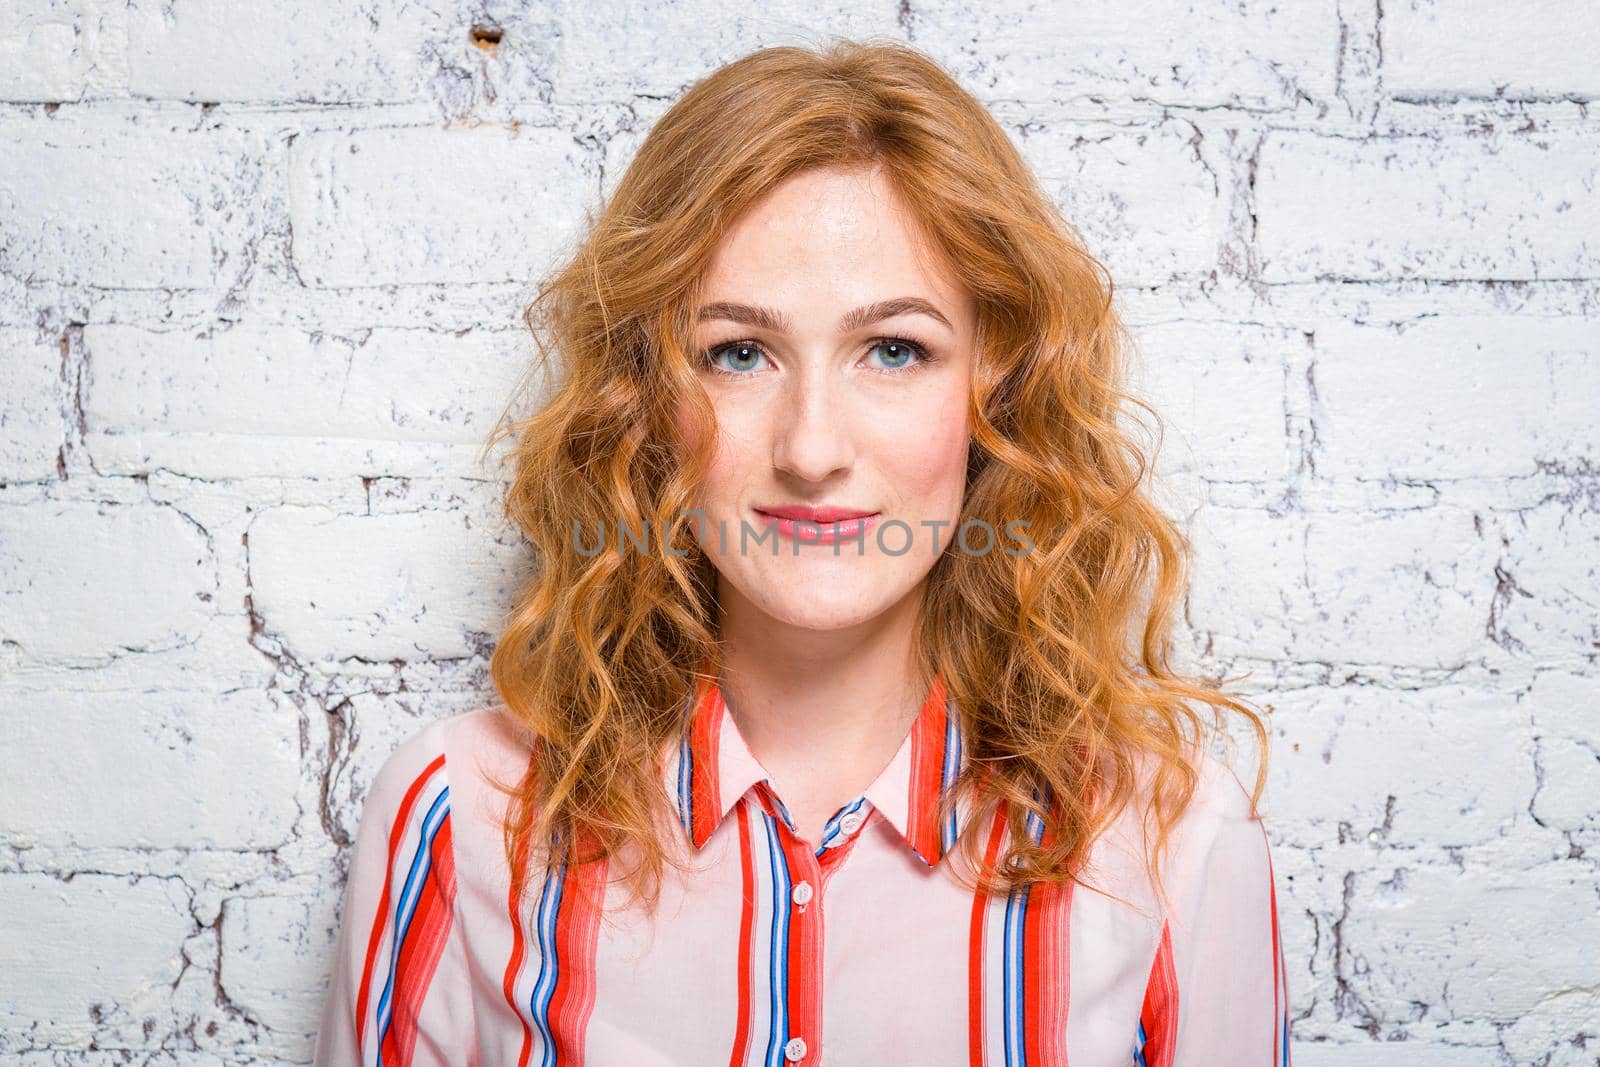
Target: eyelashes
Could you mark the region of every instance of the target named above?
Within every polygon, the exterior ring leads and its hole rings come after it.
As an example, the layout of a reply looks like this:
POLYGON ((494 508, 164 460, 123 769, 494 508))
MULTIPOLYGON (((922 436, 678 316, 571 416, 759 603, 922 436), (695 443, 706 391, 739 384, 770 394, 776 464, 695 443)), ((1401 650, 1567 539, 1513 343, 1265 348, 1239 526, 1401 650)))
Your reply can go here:
MULTIPOLYGON (((884 346, 906 349, 912 357, 910 362, 895 367, 883 368, 874 367, 869 369, 877 373, 892 376, 902 376, 913 373, 938 361, 925 344, 913 338, 899 335, 878 337, 871 341, 868 348, 869 354, 884 346)), ((722 343, 700 351, 698 359, 701 367, 726 377, 733 378, 750 376, 752 372, 728 370, 719 365, 720 357, 730 350, 748 348, 759 352, 764 359, 767 353, 760 343, 752 339, 741 339, 722 343)))

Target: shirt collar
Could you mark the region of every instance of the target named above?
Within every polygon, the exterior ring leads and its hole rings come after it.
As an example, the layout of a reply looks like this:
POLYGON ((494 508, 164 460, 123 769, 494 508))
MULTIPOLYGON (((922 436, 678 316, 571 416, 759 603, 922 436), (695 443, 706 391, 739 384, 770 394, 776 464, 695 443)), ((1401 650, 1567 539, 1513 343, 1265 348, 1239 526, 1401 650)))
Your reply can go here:
MULTIPOLYGON (((960 828, 960 812, 952 811, 940 820, 940 802, 966 763, 960 719, 948 695, 944 676, 936 674, 917 716, 893 758, 863 794, 929 868, 935 866, 954 843, 960 828)), ((750 750, 729 711, 719 685, 708 674, 701 674, 687 699, 691 705, 677 744, 677 758, 667 761, 668 786, 675 796, 679 820, 696 849, 703 847, 727 813, 756 784, 766 781, 771 789, 769 774, 750 750)))

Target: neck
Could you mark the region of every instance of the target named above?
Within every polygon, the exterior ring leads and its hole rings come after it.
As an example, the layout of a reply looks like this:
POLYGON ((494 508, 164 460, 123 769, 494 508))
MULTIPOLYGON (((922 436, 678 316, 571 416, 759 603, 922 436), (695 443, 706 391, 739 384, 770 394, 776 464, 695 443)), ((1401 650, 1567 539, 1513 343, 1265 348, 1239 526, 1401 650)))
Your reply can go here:
POLYGON ((794 794, 813 789, 830 794, 853 793, 865 788, 894 754, 910 728, 926 694, 926 683, 915 657, 915 632, 923 594, 921 585, 899 603, 868 621, 824 632, 785 624, 735 595, 724 598, 721 624, 724 668, 720 684, 730 712, 755 757, 767 768, 782 792, 786 782, 794 794))

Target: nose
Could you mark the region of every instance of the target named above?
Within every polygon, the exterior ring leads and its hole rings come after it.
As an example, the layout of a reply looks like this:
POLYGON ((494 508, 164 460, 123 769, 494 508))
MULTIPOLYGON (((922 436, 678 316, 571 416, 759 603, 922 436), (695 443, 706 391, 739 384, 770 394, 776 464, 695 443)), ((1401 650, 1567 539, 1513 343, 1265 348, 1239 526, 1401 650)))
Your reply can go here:
POLYGON ((774 435, 774 465, 797 479, 818 484, 850 467, 854 459, 855 440, 844 383, 829 373, 820 360, 806 364, 807 370, 788 379, 777 417, 779 422, 774 435))

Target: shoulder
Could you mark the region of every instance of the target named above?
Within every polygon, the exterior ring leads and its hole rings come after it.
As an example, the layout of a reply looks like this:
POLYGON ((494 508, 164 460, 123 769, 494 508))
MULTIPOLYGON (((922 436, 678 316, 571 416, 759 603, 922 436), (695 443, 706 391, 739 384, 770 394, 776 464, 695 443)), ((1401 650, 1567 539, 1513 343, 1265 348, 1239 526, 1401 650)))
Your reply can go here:
POLYGON ((525 766, 532 748, 521 728, 504 706, 496 703, 425 722, 402 733, 399 741, 377 757, 380 762, 368 788, 365 809, 378 818, 389 817, 402 824, 423 798, 444 808, 461 808, 464 797, 479 794, 490 780, 515 780, 525 766))
POLYGON ((503 704, 494 704, 427 721, 404 732, 384 758, 378 777, 403 780, 408 773, 419 770, 441 759, 455 767, 471 762, 481 762, 480 757, 493 761, 525 760, 532 748, 525 731, 503 704))
POLYGON ((1201 752, 1193 762, 1197 776, 1196 784, 1190 807, 1199 818, 1215 821, 1259 821, 1250 793, 1237 773, 1229 763, 1209 752, 1201 752))
POLYGON ((1270 889, 1272 862, 1266 825, 1245 784, 1227 761, 1206 752, 1192 762, 1197 775, 1194 793, 1175 827, 1171 888, 1178 908, 1189 913, 1203 907, 1252 909, 1259 903, 1256 898, 1270 889))
MULTIPOLYGON (((1185 761, 1194 773, 1194 786, 1176 824, 1188 833, 1201 832, 1225 822, 1259 821, 1259 814, 1253 806, 1250 792, 1232 766, 1222 758, 1207 750, 1190 748, 1185 761)), ((1141 812, 1153 801, 1162 760, 1152 752, 1142 751, 1133 758, 1135 790, 1141 812)))
POLYGON ((1178 848, 1196 857, 1218 847, 1250 847, 1264 839, 1263 823, 1249 791, 1230 763, 1209 751, 1193 751, 1188 761, 1195 773, 1194 788, 1174 827, 1178 848))
MULTIPOLYGON (((1256 868, 1264 869, 1271 863, 1265 825, 1246 785, 1229 762, 1207 750, 1191 749, 1185 762, 1194 771, 1194 787, 1186 803, 1173 820, 1159 857, 1160 881, 1167 889, 1208 883, 1214 886, 1218 878, 1256 878, 1256 868)), ((1134 759, 1137 802, 1130 806, 1128 834, 1140 841, 1136 847, 1148 865, 1155 856, 1157 820, 1153 805, 1161 759, 1146 751, 1134 759)))

